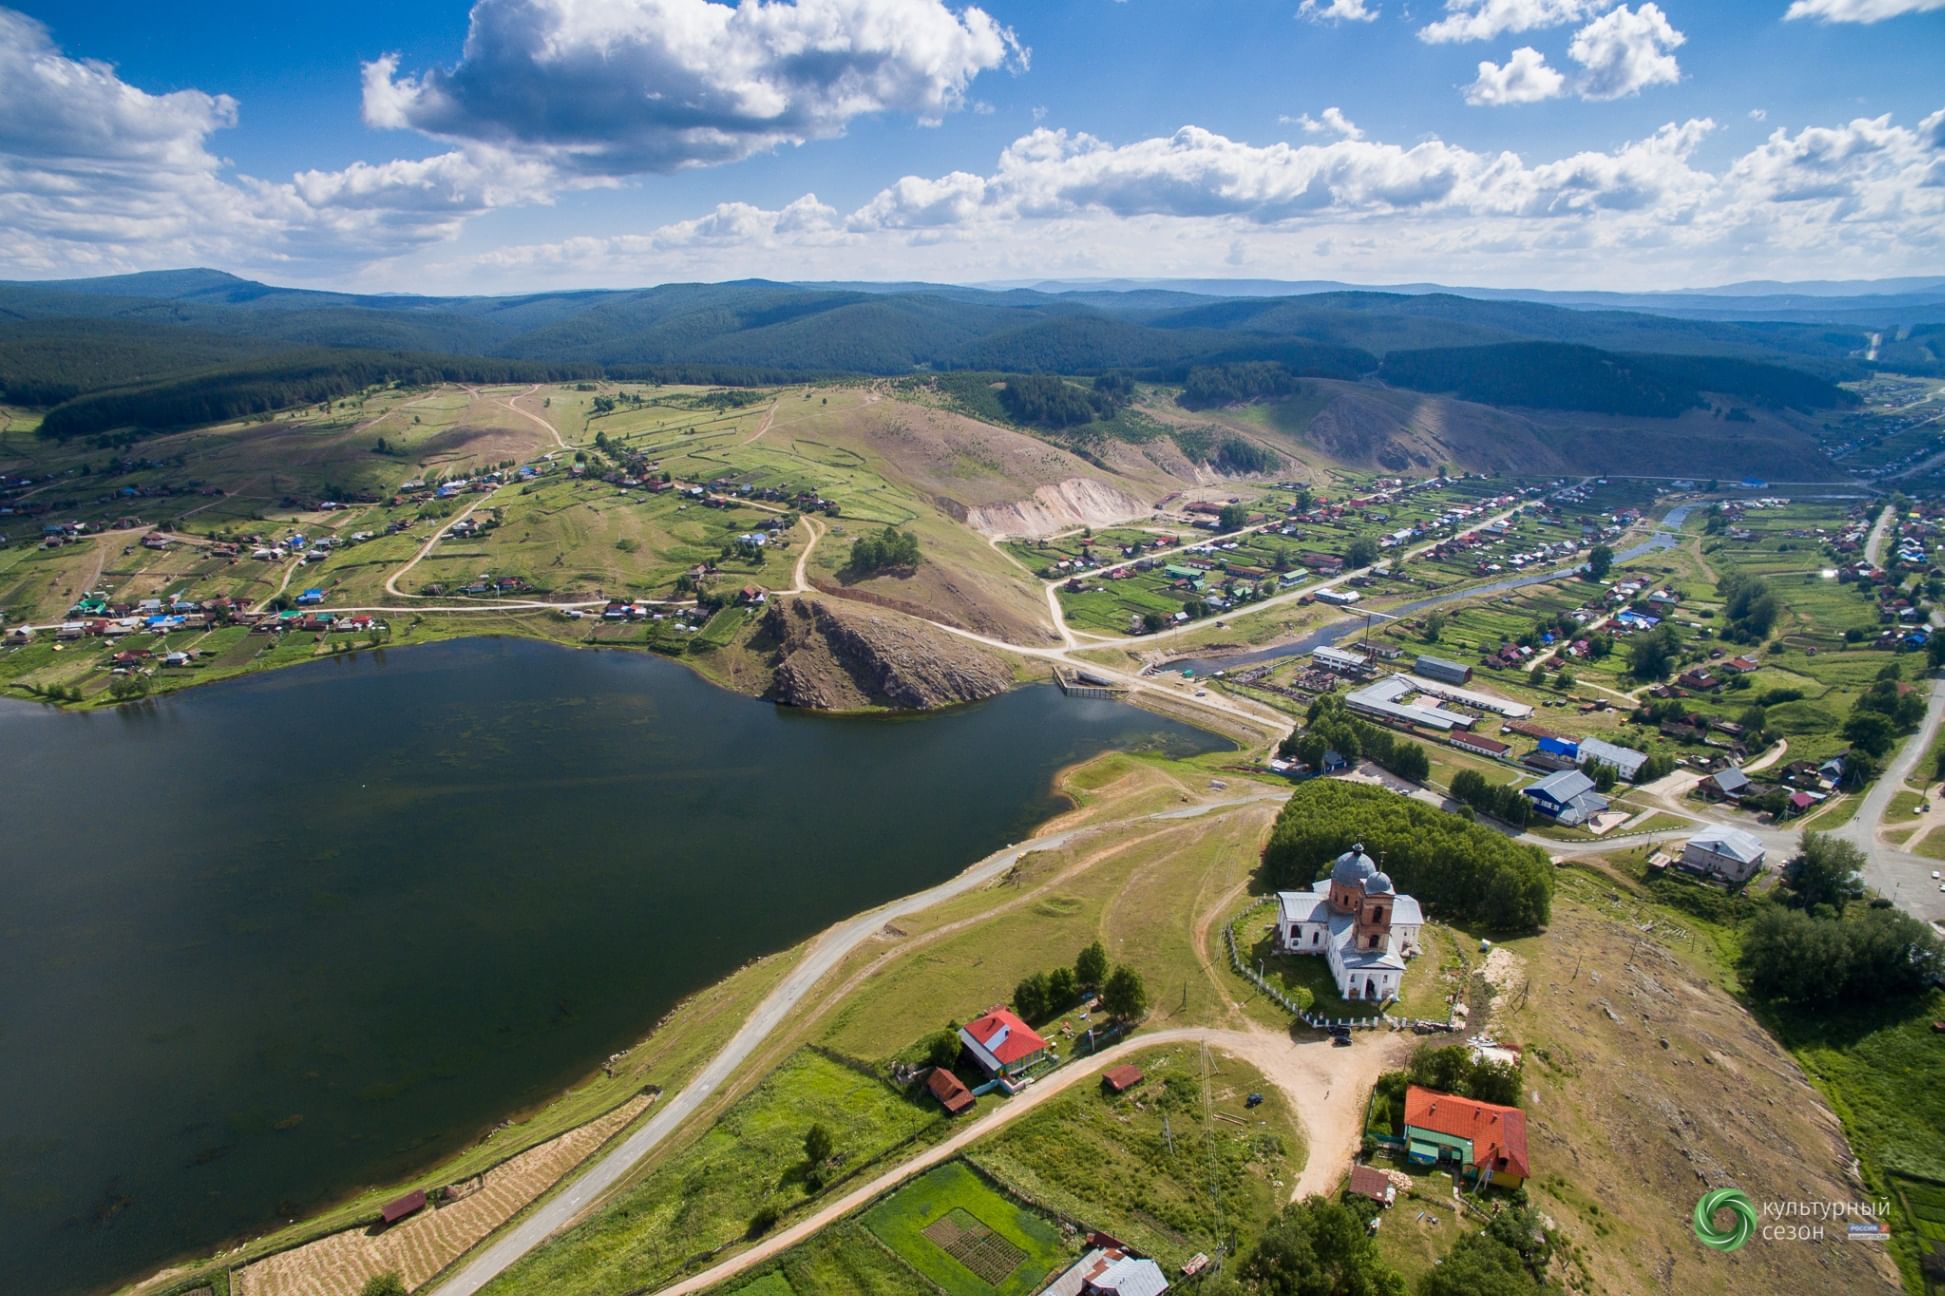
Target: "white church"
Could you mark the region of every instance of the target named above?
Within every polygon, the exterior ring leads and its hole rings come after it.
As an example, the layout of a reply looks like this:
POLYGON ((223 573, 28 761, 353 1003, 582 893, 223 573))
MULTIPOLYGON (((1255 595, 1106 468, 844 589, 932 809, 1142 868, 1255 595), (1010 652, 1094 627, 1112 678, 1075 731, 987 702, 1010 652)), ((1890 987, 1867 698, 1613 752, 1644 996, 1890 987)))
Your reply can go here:
POLYGON ((1306 890, 1278 892, 1279 942, 1284 953, 1325 956, 1342 998, 1383 1003, 1397 998, 1407 956, 1417 954, 1422 912, 1415 898, 1397 894, 1389 877, 1378 868, 1359 843, 1335 860, 1328 882, 1319 881, 1306 890))

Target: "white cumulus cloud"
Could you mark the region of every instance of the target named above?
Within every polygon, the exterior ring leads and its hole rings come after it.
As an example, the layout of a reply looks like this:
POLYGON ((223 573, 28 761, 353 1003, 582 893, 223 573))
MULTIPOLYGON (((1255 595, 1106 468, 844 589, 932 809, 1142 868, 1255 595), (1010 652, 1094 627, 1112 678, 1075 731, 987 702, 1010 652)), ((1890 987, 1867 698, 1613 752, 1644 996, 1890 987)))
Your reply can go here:
POLYGON ((1674 28, 1656 3, 1644 3, 1634 10, 1623 4, 1576 31, 1568 55, 1585 69, 1576 89, 1583 99, 1606 100, 1633 95, 1650 86, 1677 83, 1680 78, 1680 68, 1672 51, 1685 43, 1686 37, 1674 28))
POLYGON ((1299 17, 1315 22, 1372 22, 1378 17, 1377 10, 1368 6, 1366 0, 1302 0, 1298 13, 1299 17))
POLYGON ((1565 92, 1565 75, 1548 65, 1540 51, 1531 47, 1521 47, 1502 65, 1485 60, 1479 61, 1477 79, 1464 89, 1466 102, 1478 106, 1501 106, 1536 102, 1558 97, 1565 92))
POLYGON ((1419 29, 1419 39, 1431 43, 1449 43, 1492 39, 1504 34, 1556 27, 1580 21, 1607 8, 1613 0, 1446 0, 1446 16, 1419 29))
POLYGON ((894 111, 932 122, 965 105, 967 88, 979 73, 1007 65, 1025 67, 1029 54, 1010 30, 976 7, 955 11, 939 0, 821 0, 733 5, 704 0, 477 0, 458 64, 402 76, 396 55, 379 58, 363 70, 366 121, 380 127, 413 129, 438 138, 543 156, 565 171, 619 177, 733 161, 776 147, 839 135, 856 117, 894 111))
POLYGON ((1828 23, 1840 22, 1869 24, 1904 15, 1945 9, 1945 0, 1793 0, 1784 17, 1790 20, 1809 18, 1828 23))
POLYGON ((0 232, 0 263, 25 272, 109 272, 196 259, 259 267, 335 262, 390 256, 455 236, 468 218, 499 206, 550 201, 559 184, 546 166, 487 148, 469 148, 418 160, 355 164, 338 171, 303 171, 283 183, 234 174, 210 149, 210 136, 237 123, 240 107, 230 96, 186 89, 158 96, 126 83, 108 63, 67 56, 38 21, 0 8, 0 232))

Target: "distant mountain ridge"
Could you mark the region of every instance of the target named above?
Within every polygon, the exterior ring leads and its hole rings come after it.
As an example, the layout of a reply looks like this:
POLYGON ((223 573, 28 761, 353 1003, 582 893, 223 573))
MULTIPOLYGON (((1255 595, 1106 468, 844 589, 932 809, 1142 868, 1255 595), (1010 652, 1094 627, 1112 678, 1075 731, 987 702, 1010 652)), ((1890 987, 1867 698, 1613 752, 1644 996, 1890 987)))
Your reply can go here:
MULTIPOLYGON (((1617 309, 1637 296, 1569 293, 1572 304, 1446 291, 1390 291, 1269 281, 1187 281, 1125 287, 993 288, 918 284, 796 284, 759 280, 494 296, 373 295, 278 287, 204 268, 77 280, 0 283, 0 394, 14 403, 50 406, 114 391, 87 419, 56 418, 52 426, 94 429, 110 409, 159 421, 186 414, 184 379, 218 382, 274 400, 280 356, 302 369, 304 391, 320 390, 319 352, 346 351, 346 373, 517 372, 569 372, 646 378, 681 372, 696 381, 784 381, 792 376, 899 375, 938 369, 1087 375, 1122 369, 1159 381, 1183 381, 1196 366, 1272 360, 1299 375, 1369 378, 1397 352, 1442 351, 1436 373, 1543 353, 1467 351, 1540 342, 1634 356, 1718 357, 1809 374, 1822 385, 1888 367, 1945 374, 1944 279, 1935 309, 1919 305, 1926 281, 1888 281, 1864 323, 1803 323, 1781 318, 1721 319, 1697 310, 1617 309), (1190 290, 1220 282, 1227 296, 1190 290), (1930 321, 1901 322, 1913 310, 1930 321)), ((1752 391, 1802 392, 1790 379, 1765 380, 1745 374, 1752 391)), ((1558 384, 1529 382, 1514 386, 1573 400, 1558 384)), ((1671 400, 1692 400, 1695 386, 1684 376, 1671 400)), ((1820 298, 1853 313, 1859 297, 1820 298)), ((1469 377, 1458 388, 1487 390, 1469 377)), ((1747 298, 1714 297, 1729 307, 1747 298)))

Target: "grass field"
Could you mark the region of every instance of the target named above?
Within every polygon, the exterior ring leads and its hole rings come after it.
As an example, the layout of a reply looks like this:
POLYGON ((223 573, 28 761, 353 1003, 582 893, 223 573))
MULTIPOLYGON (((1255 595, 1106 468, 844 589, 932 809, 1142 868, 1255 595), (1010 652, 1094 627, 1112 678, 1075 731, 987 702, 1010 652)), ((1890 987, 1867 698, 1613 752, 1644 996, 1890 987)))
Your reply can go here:
POLYGON ((918 1178, 861 1216, 862 1226, 946 1296, 1033 1296, 1052 1272, 1075 1257, 1078 1251, 1064 1242, 1056 1225, 997 1189, 961 1162, 949 1162, 918 1178), (953 1226, 984 1238, 978 1249, 959 1248, 964 1259, 949 1252, 937 1238, 953 1226), (951 1221, 946 1231, 934 1228, 942 1221, 951 1221))
POLYGON ((1295 1115, 1279 1091, 1250 1065, 1216 1052, 1209 1055, 1209 1115, 1204 1113, 1202 1060, 1199 1050, 1178 1046, 1133 1058, 1147 1078, 1133 1091, 1116 1097, 1095 1086, 1079 1086, 972 1150, 969 1158, 1022 1196, 1127 1241, 1172 1270, 1198 1251, 1216 1252, 1222 1228, 1253 1239, 1278 1211, 1304 1158, 1295 1115), (1245 1105, 1252 1092, 1264 1095, 1256 1108, 1245 1105))
POLYGON ((724 1248, 765 1230, 756 1221, 766 1211, 781 1219, 900 1146, 938 1131, 943 1121, 934 1104, 914 1102, 888 1085, 812 1051, 799 1051, 738 1102, 675 1161, 666 1163, 621 1191, 593 1217, 507 1271, 486 1290, 495 1293, 605 1293, 660 1282, 701 1264, 724 1248), (839 1170, 812 1184, 802 1150, 803 1136, 813 1123, 823 1123, 833 1135, 839 1170))
MULTIPOLYGON (((1192 931, 1193 916, 1208 911, 1247 880, 1272 810, 1268 806, 1233 812, 1216 820, 1133 825, 1102 840, 1031 854, 992 889, 963 896, 903 921, 895 971, 861 986, 818 1025, 820 1041, 847 1054, 882 1059, 899 1056, 947 1020, 962 1021, 993 1004, 1006 1002, 1022 977, 1067 961, 1094 940, 1102 940, 1112 958, 1140 970, 1152 997, 1149 1025, 1180 1025, 1213 1020, 1221 1008, 1221 991, 1206 971, 1192 931)), ((1071 1010, 1038 1027, 1065 1054, 1073 1051, 1090 1023, 1071 1010)))
POLYGON ((1908 1213, 1893 1222, 1892 1247, 1911 1291, 1923 1290, 1916 1278, 1921 1237, 1945 1238, 1945 1221, 1908 1212, 1916 1204, 1935 1211, 1945 1194, 1936 1184, 1945 1182, 1945 1087, 1935 1083, 1939 1072, 1939 1038, 1930 1028, 1931 1021, 1945 1017, 1945 992, 1934 992, 1928 1000, 1891 1005, 1855 1005, 1821 1022, 1795 1014, 1771 1013, 1770 1023, 1838 1113, 1873 1186, 1904 1201, 1908 1213), (1920 1186, 1915 1196, 1908 1191, 1911 1179, 1934 1181, 1930 1190, 1920 1186))
POLYGON ((718 1289, 734 1296, 923 1296, 934 1289, 856 1221, 840 1222, 791 1250, 753 1279, 718 1289))

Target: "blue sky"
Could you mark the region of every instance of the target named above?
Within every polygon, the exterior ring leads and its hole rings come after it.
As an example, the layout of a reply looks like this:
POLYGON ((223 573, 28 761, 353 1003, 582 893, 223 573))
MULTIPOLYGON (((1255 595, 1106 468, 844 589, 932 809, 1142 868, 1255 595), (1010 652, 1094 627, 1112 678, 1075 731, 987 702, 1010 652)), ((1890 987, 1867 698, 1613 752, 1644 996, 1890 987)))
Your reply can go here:
POLYGON ((1678 287, 1749 278, 1872 277, 1945 271, 1945 0, 1432 0, 1058 0, 966 6, 938 0, 805 0, 735 11, 710 0, 479 0, 474 4, 15 3, 0 18, 0 275, 25 278, 204 263, 281 282, 430 291, 488 291, 741 277, 979 280, 1047 275, 1235 275, 1541 286, 1678 287))

